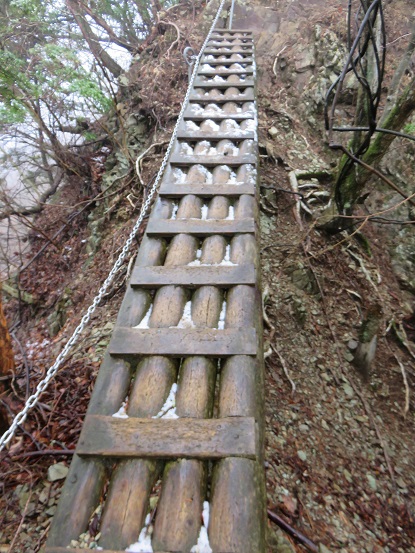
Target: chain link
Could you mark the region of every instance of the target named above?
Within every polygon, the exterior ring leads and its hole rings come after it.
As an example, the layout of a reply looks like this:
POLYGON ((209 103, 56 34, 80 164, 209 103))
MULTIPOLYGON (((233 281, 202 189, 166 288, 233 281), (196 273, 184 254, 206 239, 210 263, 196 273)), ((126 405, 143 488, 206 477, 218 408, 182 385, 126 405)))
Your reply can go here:
POLYGON ((125 260, 137 233, 148 210, 158 187, 161 178, 167 165, 174 142, 188 102, 193 84, 202 55, 221 13, 226 0, 222 0, 212 24, 201 49, 195 60, 193 70, 177 121, 164 157, 154 183, 142 207, 137 220, 130 234, 125 243, 119 256, 109 274, 99 290, 92 303, 88 308, 72 335, 56 359, 54 364, 49 368, 44 379, 38 383, 35 393, 28 398, 24 408, 15 417, 9 429, 0 437, 0 452, 8 442, 10 442, 16 432, 17 428, 24 422, 29 412, 37 403, 41 395, 46 389, 49 383, 55 376, 70 350, 74 346, 83 330, 89 322, 91 317, 111 284, 115 275, 125 260))

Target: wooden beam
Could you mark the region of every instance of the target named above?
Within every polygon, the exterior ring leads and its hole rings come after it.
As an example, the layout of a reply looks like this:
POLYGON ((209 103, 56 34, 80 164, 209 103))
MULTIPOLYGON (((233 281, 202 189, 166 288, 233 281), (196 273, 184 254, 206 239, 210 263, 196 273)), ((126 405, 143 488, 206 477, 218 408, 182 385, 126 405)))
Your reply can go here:
POLYGON ((167 267, 163 266, 153 267, 137 267, 133 270, 130 285, 134 287, 153 288, 166 285, 177 285, 195 288, 202 286, 209 285, 226 288, 240 284, 256 285, 256 273, 254 264, 248 265, 224 266, 187 266, 167 267))
POLYGON ((222 419, 201 419, 189 418, 167 419, 141 419, 132 417, 125 419, 95 415, 88 415, 85 419, 77 448, 77 455, 84 456, 125 457, 167 459, 188 458, 205 459, 219 459, 231 457, 257 458, 255 419, 250 417, 234 417, 222 419))
POLYGON ((202 355, 210 357, 223 357, 233 355, 257 355, 257 334, 254 328, 244 328, 219 330, 215 329, 194 329, 162 328, 140 329, 134 328, 118 327, 114 331, 109 347, 110 354, 116 356, 164 355, 174 357, 180 357, 192 355, 202 355))
POLYGON ((174 198, 180 197, 191 194, 196 196, 211 197, 219 195, 225 196, 255 195, 255 185, 250 183, 234 184, 226 185, 228 184, 209 185, 197 183, 173 184, 167 182, 162 184, 159 191, 159 195, 174 198))
POLYGON ((167 236, 172 236, 178 234, 190 234, 196 236, 208 236, 213 234, 232 235, 240 233, 255 233, 255 223, 254 219, 226 220, 220 220, 182 219, 159 219, 151 218, 147 227, 147 234, 150 236, 158 235, 167 236))
MULTIPOLYGON (((176 166, 186 166, 194 164, 201 164, 208 167, 214 167, 218 165, 237 166, 244 164, 256 164, 257 160, 257 156, 253 154, 233 155, 202 155, 198 154, 190 155, 184 155, 176 154, 171 156, 170 163, 176 166)), ((248 118, 252 118, 251 114, 248 118)), ((218 190, 216 194, 220 194, 218 190)))

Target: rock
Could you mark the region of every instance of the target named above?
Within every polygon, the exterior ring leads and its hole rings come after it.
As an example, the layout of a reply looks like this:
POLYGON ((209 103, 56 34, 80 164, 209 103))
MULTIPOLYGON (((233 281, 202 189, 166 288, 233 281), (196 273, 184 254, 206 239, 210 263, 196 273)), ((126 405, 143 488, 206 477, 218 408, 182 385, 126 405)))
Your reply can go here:
POLYGON ((271 137, 274 138, 279 134, 279 132, 275 126, 272 126, 269 130, 268 128, 268 132, 271 137))
POLYGON ((304 433, 310 432, 308 431, 310 430, 308 425, 306 424, 300 424, 299 426, 299 430, 304 433))
POLYGON ((343 473, 347 482, 352 483, 352 476, 350 472, 346 469, 344 469, 343 473))
POLYGON ((396 480, 397 485, 402 489, 408 488, 407 487, 407 486, 404 480, 400 477, 396 480))
POLYGON ((307 459, 307 455, 304 451, 300 450, 296 452, 298 453, 297 454, 301 461, 302 460, 304 463, 307 459))
POLYGON ((62 463, 56 463, 58 464, 51 465, 48 469, 48 480, 51 482, 64 479, 67 475, 69 470, 67 466, 62 463))
POLYGON ((371 474, 367 474, 367 479, 370 487, 373 491, 377 491, 377 484, 376 480, 371 474))
POLYGON ((319 553, 331 553, 329 549, 323 544, 319 544, 319 553))
POLYGON ((347 396, 352 397, 353 397, 354 393, 354 391, 352 387, 348 384, 347 383, 343 384, 343 389, 347 396))
POLYGON ((299 57, 295 63, 295 69, 297 73, 301 73, 311 69, 315 66, 315 59, 314 52, 311 48, 302 52, 299 57))

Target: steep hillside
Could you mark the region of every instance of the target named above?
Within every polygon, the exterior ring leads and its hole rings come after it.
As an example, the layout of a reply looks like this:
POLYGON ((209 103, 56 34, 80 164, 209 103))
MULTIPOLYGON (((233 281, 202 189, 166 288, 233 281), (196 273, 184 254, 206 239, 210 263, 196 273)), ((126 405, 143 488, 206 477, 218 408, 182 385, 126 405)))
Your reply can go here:
MULTIPOLYGON (((234 26, 253 29, 257 38, 258 94, 261 160, 260 193, 266 365, 266 471, 269 508, 313 541, 321 552, 415 552, 415 506, 414 425, 415 346, 413 225, 387 225, 363 219, 367 213, 382 210, 396 202, 397 196, 375 181, 370 182, 368 202, 358 208, 364 224, 355 232, 330 235, 318 229, 318 218, 329 198, 340 154, 329 149, 324 130, 323 110, 325 94, 334 76, 341 72, 345 55, 347 6, 343 0, 280 0, 274 4, 266 1, 236 2, 234 26), (378 345, 371 369, 363 374, 353 363, 363 321, 375 321, 378 345)), ((187 85, 187 67, 180 53, 187 44, 198 49, 218 4, 213 0, 207 6, 183 1, 163 16, 169 23, 121 78, 116 110, 101 121, 101 127, 110 131, 104 145, 87 149, 92 180, 72 180, 36 219, 36 226, 50 238, 70 221, 19 277, 22 289, 33 297, 33 304, 9 300, 6 310, 14 333, 17 370, 2 401, 9 416, 19 410, 71 334, 117 256, 159 166, 187 85), (137 155, 139 174, 133 172, 137 155)), ((0 552, 38 552, 44 543, 101 359, 107 345, 131 266, 128 262, 120 269, 111 292, 105 297, 81 339, 2 460, 0 552)), ((387 75, 389 79, 405 47, 405 37, 410 31, 412 8, 399 0, 386 6, 389 49, 387 75)), ((400 141, 383 162, 384 170, 409 184, 413 178, 413 145, 400 141)), ((307 551, 298 541, 269 521, 269 552, 307 551)), ((349 88, 339 108, 344 118, 353 113, 356 89, 349 88)), ((28 262, 45 245, 45 236, 33 232, 28 262)), ((394 217, 405 217, 405 205, 394 217)))

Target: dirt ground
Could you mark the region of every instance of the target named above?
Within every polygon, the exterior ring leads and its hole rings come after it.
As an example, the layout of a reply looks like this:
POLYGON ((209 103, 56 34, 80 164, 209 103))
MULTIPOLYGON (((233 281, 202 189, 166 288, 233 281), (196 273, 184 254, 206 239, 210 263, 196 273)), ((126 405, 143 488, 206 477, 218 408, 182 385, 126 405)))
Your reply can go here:
MULTIPOLYGON (((237 8, 235 26, 252 26, 257 33, 258 92, 261 168, 261 242, 264 301, 266 374, 266 467, 268 507, 319 546, 319 550, 347 553, 415 552, 415 522, 414 409, 415 363, 407 348, 400 342, 395 330, 401 323, 412 339, 414 297, 400 287, 391 267, 385 227, 369 223, 353 238, 343 235, 329 236, 316 229, 313 217, 299 207, 288 177, 291 171, 299 170, 321 175, 297 180, 311 212, 324 203, 332 181, 329 176, 339 159, 326 147, 318 96, 319 51, 311 61, 306 53, 314 48, 316 26, 344 39, 345 3, 339 0, 280 0, 271 6, 259 1, 252 11, 244 3, 237 8), (369 378, 365 380, 351 362, 359 328, 369 306, 382 305, 382 319, 377 351, 369 378), (405 375, 409 392, 409 410, 405 414, 406 392, 405 375)), ((84 338, 24 426, 24 431, 14 442, 2 464, 0 511, 0 553, 37 553, 44 542, 79 431, 103 352, 107 346, 128 273, 126 265, 117 279, 115 290, 98 310, 84 338)), ((84 243, 88 238, 86 215, 68 229, 62 239, 63 249, 49 249, 22 278, 23 289, 40 297, 44 307, 33 324, 28 307, 22 311, 23 323, 16 331, 17 370, 10 409, 17 411, 24 401, 27 383, 26 372, 31 371, 29 389, 33 390, 83 312, 126 238, 135 211, 128 201, 122 201, 108 218, 101 243, 92 264, 84 243), (61 330, 52 338, 48 316, 61 300, 66 319, 61 330)), ((269 520, 269 552, 289 553, 307 550, 269 520)), ((411 9, 399 0, 390 9, 391 42, 400 36, 411 9)), ((62 214, 47 210, 38 223, 50 233, 61 224, 62 214)), ((152 176, 163 153, 157 149, 155 157, 144 164, 144 177, 152 176)), ((81 199, 66 191, 62 198, 73 203, 81 199)), ((9 303, 9 317, 16 317, 17 304, 9 303)))

